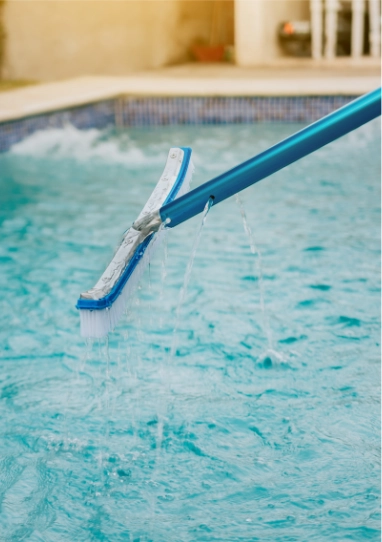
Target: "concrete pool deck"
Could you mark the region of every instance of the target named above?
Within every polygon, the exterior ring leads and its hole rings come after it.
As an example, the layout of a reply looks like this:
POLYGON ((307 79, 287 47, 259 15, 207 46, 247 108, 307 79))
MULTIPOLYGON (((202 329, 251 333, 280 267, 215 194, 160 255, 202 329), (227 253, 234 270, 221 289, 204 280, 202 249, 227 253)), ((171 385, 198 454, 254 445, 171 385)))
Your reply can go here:
POLYGON ((61 81, 37 84, 0 93, 0 122, 10 121, 51 111, 60 110, 113 98, 121 95, 139 97, 166 97, 187 96, 191 97, 248 96, 310 96, 361 95, 381 86, 381 74, 380 59, 364 58, 358 61, 348 58, 341 58, 330 61, 313 61, 309 59, 285 59, 266 66, 244 68, 229 64, 203 64, 193 63, 146 71, 125 76, 87 76, 61 81))

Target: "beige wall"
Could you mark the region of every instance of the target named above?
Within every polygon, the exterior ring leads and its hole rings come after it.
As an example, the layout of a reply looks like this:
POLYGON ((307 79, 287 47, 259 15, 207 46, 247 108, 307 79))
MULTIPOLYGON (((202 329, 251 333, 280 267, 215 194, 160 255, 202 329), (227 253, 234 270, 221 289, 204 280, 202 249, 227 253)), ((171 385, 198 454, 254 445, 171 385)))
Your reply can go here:
POLYGON ((7 36, 3 76, 14 79, 52 80, 87 74, 123 75, 134 71, 190 60, 189 48, 196 41, 208 41, 213 2, 202 0, 12 0, 6 0, 3 21, 7 36))
POLYGON ((182 44, 201 43, 207 44, 211 42, 233 45, 234 41, 234 0, 179 0, 178 4, 179 8, 179 16, 178 39, 182 41, 182 44))
POLYGON ((280 23, 286 20, 309 20, 310 16, 309 5, 309 0, 235 0, 235 47, 237 64, 243 66, 251 66, 265 64, 283 56, 283 52, 279 46, 276 37, 278 27, 280 23))
POLYGON ((287 18, 304 19, 309 18, 309 0, 196 0, 5 0, 3 22, 6 34, 5 56, 2 76, 6 78, 48 81, 90 74, 121 75, 137 71, 191 60, 190 48, 193 43, 216 41, 231 44, 234 40, 234 16, 236 57, 239 65, 253 65, 265 63, 282 55, 276 39, 276 32, 279 22, 287 18), (211 23, 215 13, 215 26, 211 23))
POLYGON ((5 64, 4 69, 6 77, 45 80, 50 80, 86 74, 124 74, 139 69, 160 66, 167 62, 175 61, 180 52, 175 46, 174 34, 177 17, 177 1, 148 1, 38 0, 7 0, 4 11, 4 24, 6 33, 5 64))

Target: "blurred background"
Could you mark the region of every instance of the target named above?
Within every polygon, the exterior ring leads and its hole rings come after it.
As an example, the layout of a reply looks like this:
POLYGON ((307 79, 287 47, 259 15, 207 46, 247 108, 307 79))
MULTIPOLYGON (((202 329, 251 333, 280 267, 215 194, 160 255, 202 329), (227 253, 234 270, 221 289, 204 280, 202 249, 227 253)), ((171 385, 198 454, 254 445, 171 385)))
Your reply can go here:
POLYGON ((50 81, 86 75, 120 75, 172 65, 196 62, 234 63, 240 66, 259 66, 294 60, 298 62, 301 58, 326 61, 346 58, 357 59, 361 62, 380 62, 380 0, 119 0, 0 0, 0 73, 3 81, 50 81))

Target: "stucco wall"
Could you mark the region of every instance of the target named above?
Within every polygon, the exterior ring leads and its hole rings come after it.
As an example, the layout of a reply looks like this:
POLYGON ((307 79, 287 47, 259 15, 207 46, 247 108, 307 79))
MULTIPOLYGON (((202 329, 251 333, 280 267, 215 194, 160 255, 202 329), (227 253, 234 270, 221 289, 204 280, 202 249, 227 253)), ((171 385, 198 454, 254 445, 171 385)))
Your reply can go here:
POLYGON ((122 75, 137 71, 190 60, 190 46, 196 42, 210 43, 213 13, 215 9, 215 40, 231 44, 234 40, 234 25, 236 56, 239 65, 254 65, 268 62, 283 55, 276 41, 276 30, 280 21, 290 18, 305 19, 309 17, 309 0, 220 0, 122 0, 6 0, 4 8, 3 21, 6 37, 3 77, 14 79, 28 79, 46 81, 91 74, 100 75, 122 75))
POLYGON ((268 63, 284 55, 280 47, 276 38, 277 29, 280 23, 286 20, 309 20, 310 16, 309 5, 309 0, 235 0, 235 47, 237 64, 244 66, 251 66, 268 63))
POLYGON ((168 61, 175 60, 177 55, 174 46, 174 34, 177 17, 177 6, 175 1, 127 1, 57 0, 7 0, 4 11, 4 24, 7 36, 6 40, 5 73, 9 78, 26 78, 42 80, 50 80, 86 74, 104 74, 115 75, 128 73, 134 70, 160 66, 168 61))
POLYGON ((44 80, 52 80, 86 74, 99 74, 118 75, 187 60, 190 42, 194 41, 195 34, 203 36, 208 30, 208 24, 200 25, 198 21, 208 18, 209 2, 201 2, 194 16, 187 3, 174 0, 127 0, 121 1, 101 0, 7 0, 4 11, 4 26, 7 33, 5 54, 4 73, 5 77, 44 80), (179 31, 178 21, 184 25, 184 32, 179 31))
POLYGON ((212 40, 215 44, 222 43, 229 45, 233 45, 234 41, 234 0, 179 0, 179 29, 178 33, 179 39, 188 44, 192 42, 208 43, 212 40))

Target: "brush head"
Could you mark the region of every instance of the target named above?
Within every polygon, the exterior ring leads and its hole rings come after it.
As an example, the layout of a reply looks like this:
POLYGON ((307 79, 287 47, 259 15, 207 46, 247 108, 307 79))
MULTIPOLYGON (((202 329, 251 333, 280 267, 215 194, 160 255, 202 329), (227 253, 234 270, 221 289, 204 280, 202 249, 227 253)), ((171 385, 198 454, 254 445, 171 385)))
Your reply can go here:
POLYGON ((159 211, 163 205, 186 193, 189 189, 194 169, 191 159, 191 148, 171 148, 168 157, 165 168, 154 190, 137 219, 125 233, 119 246, 112 260, 94 287, 81 294, 76 306, 80 310, 81 336, 88 338, 102 338, 114 329, 126 308, 129 299, 137 287, 144 271, 155 249, 160 243, 167 232, 164 228, 159 211))

